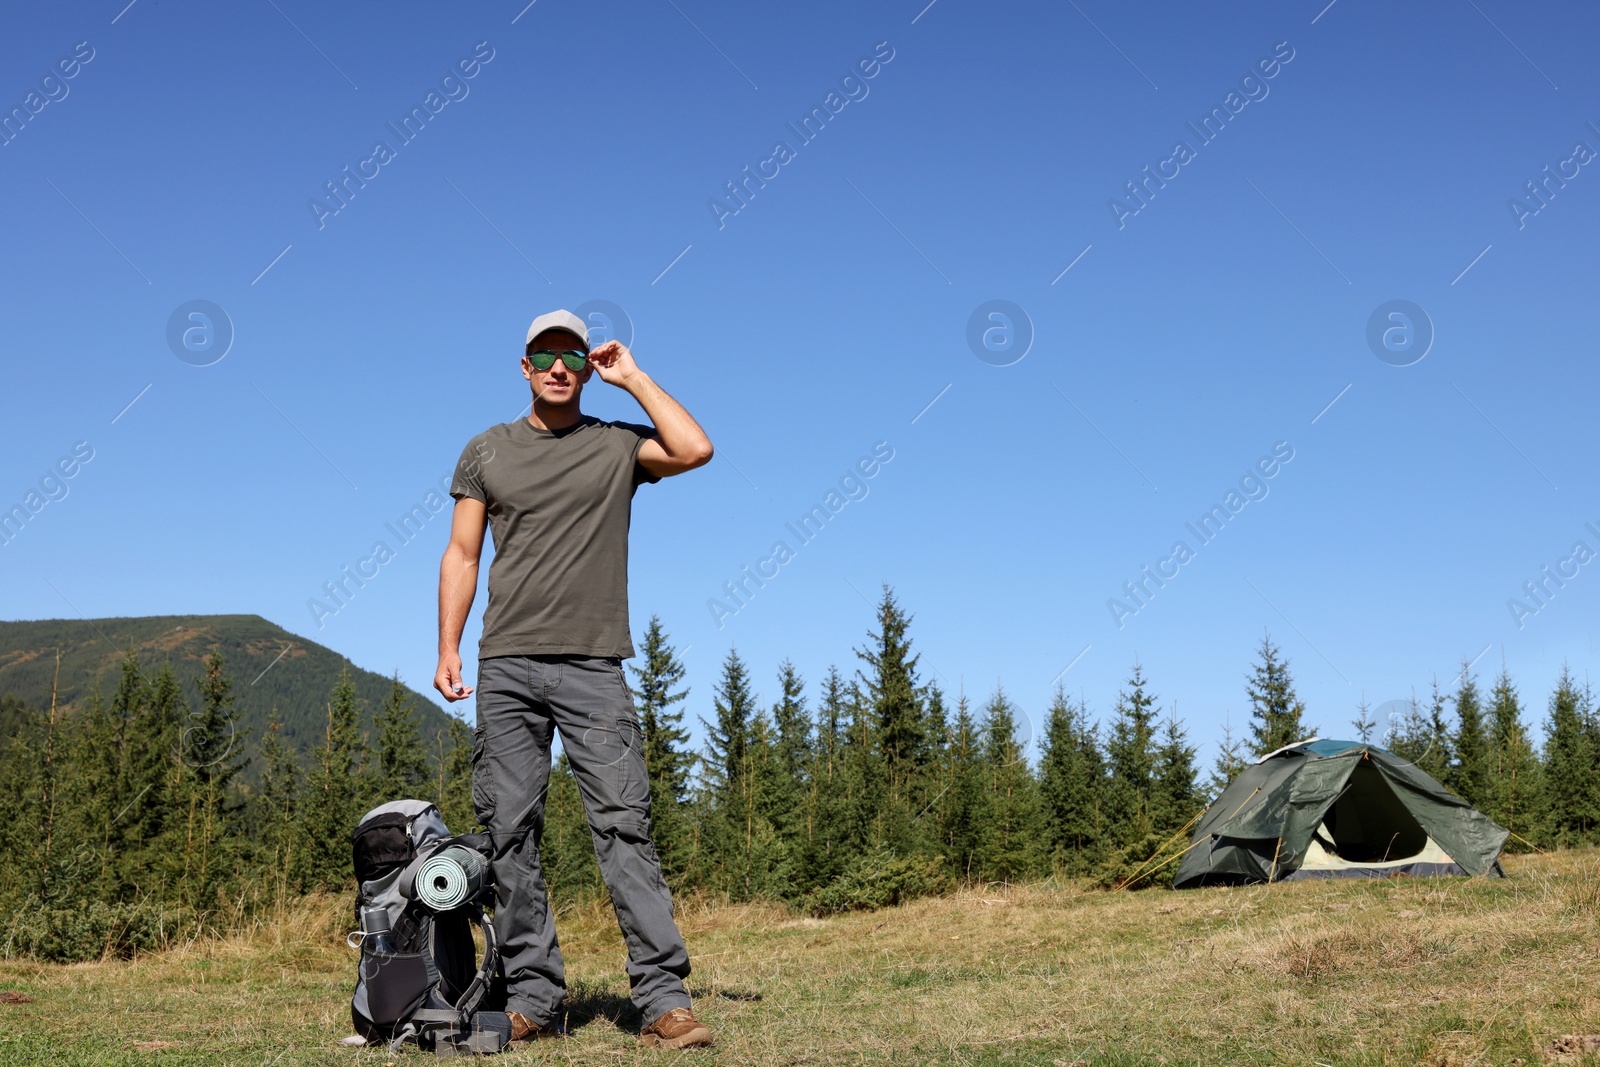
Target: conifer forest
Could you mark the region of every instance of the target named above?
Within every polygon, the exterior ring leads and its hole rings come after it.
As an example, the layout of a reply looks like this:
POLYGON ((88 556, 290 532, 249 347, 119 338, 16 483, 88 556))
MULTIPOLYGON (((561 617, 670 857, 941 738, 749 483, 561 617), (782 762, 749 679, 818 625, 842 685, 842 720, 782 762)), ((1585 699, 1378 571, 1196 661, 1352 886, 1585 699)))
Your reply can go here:
MULTIPOLYGON (((1104 886, 1164 884, 1173 869, 1140 870, 1168 843, 1179 838, 1240 769, 1258 757, 1313 734, 1367 740, 1413 762, 1512 832, 1507 850, 1548 849, 1600 840, 1600 711, 1591 692, 1566 671, 1523 692, 1505 671, 1482 679, 1469 668, 1434 684, 1388 723, 1375 722, 1370 707, 1308 710, 1297 697, 1289 661, 1267 635, 1239 676, 1250 718, 1202 761, 1184 720, 1160 698, 1161 680, 1132 663, 1112 707, 1095 709, 1061 688, 1030 718, 1041 725, 1030 753, 1023 709, 1000 686, 987 693, 946 692, 920 670, 910 615, 886 586, 871 630, 820 678, 804 678, 790 662, 754 665, 730 650, 714 678, 690 679, 661 620, 652 617, 628 670, 650 778, 652 836, 673 893, 776 902, 816 915, 889 905, 963 885, 1077 879, 1104 886)), ((436 736, 425 736, 415 703, 397 677, 381 707, 365 709, 347 675, 331 688, 320 742, 305 752, 286 744, 276 717, 243 747, 234 708, 239 682, 220 653, 209 655, 198 678, 180 679, 171 664, 125 654, 114 690, 96 692, 68 712, 0 697, 0 804, 0 955, 66 960, 143 952, 207 930, 226 931, 288 896, 353 889, 349 834, 363 811, 408 795, 436 802, 453 832, 478 830, 471 797, 473 728, 457 718, 436 736)), ((576 783, 559 755, 546 799, 541 858, 556 909, 605 896, 576 783)))

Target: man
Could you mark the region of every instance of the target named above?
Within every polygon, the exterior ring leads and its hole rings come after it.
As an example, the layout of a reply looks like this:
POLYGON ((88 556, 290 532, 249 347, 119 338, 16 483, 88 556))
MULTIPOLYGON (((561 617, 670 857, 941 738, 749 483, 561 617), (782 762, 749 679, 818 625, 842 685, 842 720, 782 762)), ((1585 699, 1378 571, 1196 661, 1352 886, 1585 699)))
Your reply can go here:
POLYGON ((492 427, 467 444, 450 489, 456 503, 440 576, 438 689, 448 702, 467 698, 475 689, 462 683, 459 643, 476 588, 485 526, 491 525, 495 547, 479 654, 472 793, 475 809, 492 836, 497 884, 495 918, 514 1040, 563 1035, 558 1013, 565 995, 563 965, 538 858, 554 731, 558 731, 580 790, 597 855, 628 949, 631 996, 642 1018, 641 1042, 674 1049, 711 1044, 711 1032, 694 1018, 683 982, 691 968, 650 834, 648 780, 637 718, 621 663, 635 653, 630 640, 626 579, 631 500, 636 487, 704 465, 714 454, 710 440, 689 413, 639 368, 627 347, 613 339, 590 352, 585 322, 565 310, 538 316, 529 328, 521 370, 533 393, 530 417, 492 427), (582 388, 595 375, 635 397, 654 427, 600 420, 579 411, 582 388))

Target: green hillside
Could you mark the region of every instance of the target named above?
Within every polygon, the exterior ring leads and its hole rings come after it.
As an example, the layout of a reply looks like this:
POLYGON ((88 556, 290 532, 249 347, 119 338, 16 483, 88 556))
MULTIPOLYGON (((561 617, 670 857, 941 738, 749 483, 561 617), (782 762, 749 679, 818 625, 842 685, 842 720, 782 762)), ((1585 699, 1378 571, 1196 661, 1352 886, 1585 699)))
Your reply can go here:
MULTIPOLYGON (((391 686, 388 677, 357 667, 340 654, 254 615, 193 615, 74 620, 0 621, 0 696, 8 695, 36 708, 49 708, 58 648, 60 652, 59 707, 82 708, 97 684, 106 698, 115 690, 123 653, 132 648, 146 675, 152 678, 163 661, 170 662, 193 708, 199 706, 196 677, 203 672, 202 659, 215 649, 233 680, 239 721, 248 731, 245 751, 252 753, 273 708, 277 707, 287 745, 302 753, 323 740, 328 696, 342 669, 348 668, 362 703, 362 721, 370 734, 373 715, 391 686)), ((448 715, 424 695, 409 689, 422 737, 430 744, 447 723, 448 715)), ((15 724, 0 715, 0 729, 8 734, 15 724)))

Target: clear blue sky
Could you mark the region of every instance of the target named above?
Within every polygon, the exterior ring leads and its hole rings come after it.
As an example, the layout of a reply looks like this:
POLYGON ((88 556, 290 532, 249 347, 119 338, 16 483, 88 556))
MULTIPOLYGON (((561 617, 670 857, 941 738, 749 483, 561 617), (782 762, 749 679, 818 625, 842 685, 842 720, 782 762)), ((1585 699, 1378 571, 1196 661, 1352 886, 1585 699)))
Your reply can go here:
MULTIPOLYGON (((516 360, 534 314, 603 299, 627 310, 637 359, 702 421, 719 449, 711 466, 638 492, 632 535, 633 630, 659 612, 690 667, 691 715, 706 714, 719 661, 736 644, 770 701, 777 662, 790 655, 813 685, 832 661, 851 669, 884 581, 911 611, 926 673, 981 699, 1001 680, 1036 728, 1057 677, 1104 717, 1135 657, 1207 750, 1227 715, 1244 724, 1243 676, 1264 628, 1284 647, 1314 724, 1343 735, 1363 693, 1374 706, 1453 675, 1464 656, 1486 677, 1506 661, 1538 719, 1561 663, 1591 675, 1600 565, 1586 566, 1520 621, 1506 603, 1583 541, 1600 552, 1600 478, 1590 457, 1597 364, 1596 238, 1600 222, 1600 88, 1593 7, 1562 3, 1533 13, 1500 0, 1380 6, 1367 0, 1137 9, 1105 3, 823 3, 787 10, 695 1, 326 7, 290 0, 212 4, 116 0, 29 8, 0 41, 0 108, 20 108, 0 146, 6 322, 0 506, 11 507, 81 440, 94 452, 0 551, 0 617, 254 612, 426 690, 435 664, 435 593, 445 516, 401 548, 384 526, 423 500, 472 435, 527 404, 516 360), (720 630, 708 605, 880 440, 894 458, 720 630), (1368 318, 1395 298, 1422 307, 1436 335, 1424 359, 1379 359, 1367 341, 1368 318), (1035 337, 1024 359, 978 358, 966 339, 972 313, 991 299, 1021 307, 1035 337), (191 299, 221 307, 236 333, 226 357, 174 355, 167 321, 191 299), (1294 453, 1208 545, 1186 530, 1280 441, 1294 453), (382 539, 397 554, 321 629, 306 603, 382 539), (1107 602, 1181 540, 1194 554, 1120 629, 1107 602), (736 214, 709 205, 747 165, 772 175, 736 214), (834 92, 847 101, 808 144, 788 128, 834 92), (1548 167, 1569 177, 1519 216, 1507 203, 1548 167), (346 167, 372 175, 335 215, 323 187, 346 167), (408 144, 389 129, 433 90, 438 110, 408 144), (1173 176, 1142 207, 1123 192, 1146 166, 1173 176), (875 50, 893 56, 864 81, 840 81, 875 50), (1229 118, 1208 144, 1189 127, 1216 108, 1229 118)), ((631 399, 594 381, 584 406, 604 418, 640 418, 631 399)))

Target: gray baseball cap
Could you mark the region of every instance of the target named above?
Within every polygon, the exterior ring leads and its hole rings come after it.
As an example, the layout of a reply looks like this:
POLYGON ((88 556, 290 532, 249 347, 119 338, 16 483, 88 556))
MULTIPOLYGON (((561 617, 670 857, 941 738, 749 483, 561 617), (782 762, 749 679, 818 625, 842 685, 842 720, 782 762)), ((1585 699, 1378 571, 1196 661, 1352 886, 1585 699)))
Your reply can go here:
POLYGON ((540 315, 533 320, 528 330, 526 343, 531 343, 538 334, 551 329, 562 329, 577 335, 582 341, 585 348, 589 347, 587 328, 583 320, 568 310, 562 309, 540 315))

